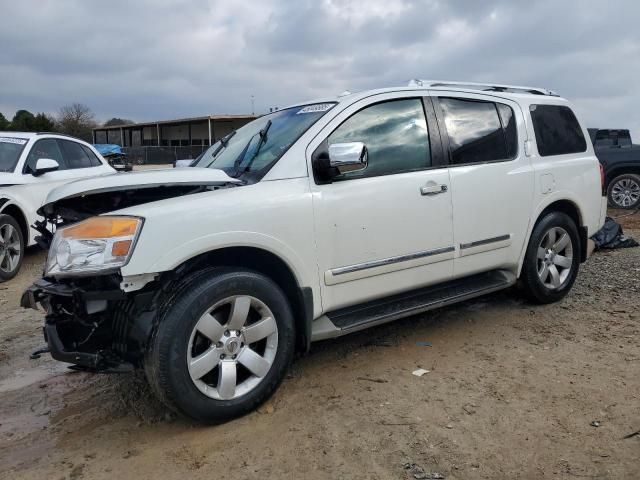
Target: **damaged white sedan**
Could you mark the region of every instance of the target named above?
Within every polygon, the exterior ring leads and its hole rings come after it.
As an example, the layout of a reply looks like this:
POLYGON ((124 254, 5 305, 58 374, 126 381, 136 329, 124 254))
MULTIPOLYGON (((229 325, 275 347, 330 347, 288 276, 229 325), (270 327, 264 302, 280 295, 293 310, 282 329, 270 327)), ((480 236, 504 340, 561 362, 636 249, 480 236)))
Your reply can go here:
POLYGON ((417 81, 406 87, 369 91, 293 106, 259 118, 215 143, 191 168, 136 173, 71 183, 51 193, 41 211, 50 224, 40 232, 52 242, 44 276, 23 294, 22 306, 46 309, 45 336, 51 356, 83 370, 110 372, 143 368, 153 390, 169 407, 202 422, 218 422, 252 411, 281 383, 294 354, 306 352, 313 341, 331 338, 519 284, 530 299, 542 303, 560 300, 568 293, 587 254, 587 239, 602 226, 606 205, 599 166, 587 134, 564 99, 538 88, 417 81))

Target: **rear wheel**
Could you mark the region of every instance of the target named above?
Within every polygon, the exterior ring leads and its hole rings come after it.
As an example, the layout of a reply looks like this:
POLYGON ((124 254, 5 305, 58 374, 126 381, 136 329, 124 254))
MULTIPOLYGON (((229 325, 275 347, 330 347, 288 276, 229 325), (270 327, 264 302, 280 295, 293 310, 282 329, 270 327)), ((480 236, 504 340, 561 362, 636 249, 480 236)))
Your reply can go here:
POLYGON ((285 295, 275 283, 262 275, 248 271, 235 271, 227 269, 214 269, 184 289, 162 318, 151 344, 145 367, 149 381, 160 398, 171 408, 200 422, 214 423, 230 419, 250 412, 268 398, 283 379, 294 352, 294 325, 292 312, 285 295))
POLYGON ((567 215, 560 212, 550 212, 540 219, 534 228, 527 249, 520 279, 521 286, 525 294, 532 300, 538 303, 550 303, 562 299, 570 290, 577 276, 580 261, 580 240, 575 222, 567 215))
POLYGON ((12 216, 2 214, 0 217, 0 282, 9 280, 15 277, 19 270, 23 261, 25 245, 21 229, 18 223, 12 216))
POLYGON ((640 207, 640 176, 633 174, 623 174, 613 179, 610 183, 608 189, 608 198, 609 206, 616 208, 632 209, 640 207))

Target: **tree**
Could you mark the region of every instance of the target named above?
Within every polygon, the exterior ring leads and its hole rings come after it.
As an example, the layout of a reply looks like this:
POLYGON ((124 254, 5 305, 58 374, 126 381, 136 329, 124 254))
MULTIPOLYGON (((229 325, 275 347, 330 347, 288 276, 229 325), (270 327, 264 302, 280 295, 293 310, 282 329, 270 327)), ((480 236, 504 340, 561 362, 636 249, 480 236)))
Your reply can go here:
POLYGON ((94 115, 89 107, 80 103, 72 103, 74 104, 64 106, 59 109, 57 120, 57 130, 63 133, 75 136, 89 142, 92 142, 92 129, 97 126, 94 115))
POLYGON ((114 117, 104 123, 103 126, 106 127, 124 125, 135 123, 131 120, 114 117))
POLYGON ((15 114, 11 122, 11 130, 18 131, 26 131, 24 132, 34 131, 34 125, 35 119, 34 115, 30 112, 26 110, 18 110, 15 114))
POLYGON ((9 129, 10 127, 10 123, 2 113, 0 113, 0 131, 5 131, 9 129))
POLYGON ((50 132, 55 131, 55 120, 49 116, 44 113, 39 113, 34 117, 33 127, 33 131, 40 132, 50 132))

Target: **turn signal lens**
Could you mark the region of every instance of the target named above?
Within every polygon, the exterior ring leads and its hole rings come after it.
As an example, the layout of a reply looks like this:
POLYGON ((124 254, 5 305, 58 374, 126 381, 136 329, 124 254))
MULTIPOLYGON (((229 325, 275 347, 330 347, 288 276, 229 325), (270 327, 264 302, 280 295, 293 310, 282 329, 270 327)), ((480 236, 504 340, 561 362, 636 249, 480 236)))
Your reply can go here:
POLYGON ((118 241, 113 244, 112 249, 112 257, 123 257, 128 255, 132 242, 131 240, 126 240, 122 241, 118 241))
POLYGON ((67 228, 63 230, 63 237, 79 240, 101 238, 126 237, 135 235, 141 220, 136 218, 126 217, 93 217, 78 224, 67 228))

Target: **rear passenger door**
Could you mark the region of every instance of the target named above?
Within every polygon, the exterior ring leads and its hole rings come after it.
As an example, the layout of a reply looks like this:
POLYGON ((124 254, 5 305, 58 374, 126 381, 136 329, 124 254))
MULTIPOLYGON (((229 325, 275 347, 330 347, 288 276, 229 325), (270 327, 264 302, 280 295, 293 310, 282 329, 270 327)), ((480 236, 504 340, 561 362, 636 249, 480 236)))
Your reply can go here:
POLYGON ((454 261, 454 277, 460 277, 492 269, 517 267, 519 257, 525 241, 533 197, 534 175, 530 161, 524 151, 524 143, 527 138, 523 114, 517 103, 488 95, 437 92, 433 99, 446 153, 449 158, 449 168, 452 196, 456 257, 454 261))

